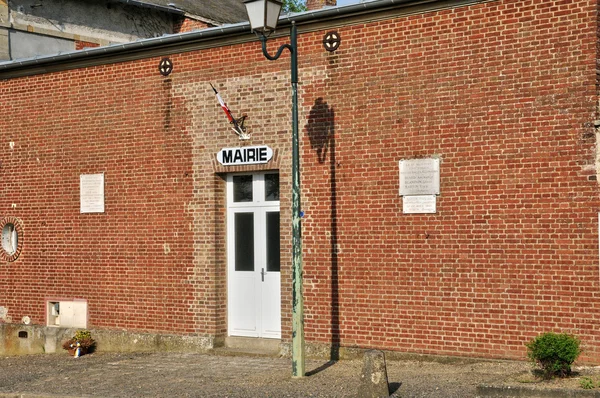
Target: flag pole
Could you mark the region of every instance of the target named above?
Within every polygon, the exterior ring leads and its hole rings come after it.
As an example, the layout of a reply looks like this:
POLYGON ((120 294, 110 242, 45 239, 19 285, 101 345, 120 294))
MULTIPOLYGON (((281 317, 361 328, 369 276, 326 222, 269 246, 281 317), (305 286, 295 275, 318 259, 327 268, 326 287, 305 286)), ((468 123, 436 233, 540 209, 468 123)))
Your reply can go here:
POLYGON ((239 136, 240 140, 246 140, 250 138, 245 129, 243 125, 246 115, 243 115, 241 118, 237 119, 234 117, 229 108, 220 95, 214 86, 209 82, 210 85, 214 92, 221 107, 225 113, 230 123, 234 125, 233 131, 239 136))

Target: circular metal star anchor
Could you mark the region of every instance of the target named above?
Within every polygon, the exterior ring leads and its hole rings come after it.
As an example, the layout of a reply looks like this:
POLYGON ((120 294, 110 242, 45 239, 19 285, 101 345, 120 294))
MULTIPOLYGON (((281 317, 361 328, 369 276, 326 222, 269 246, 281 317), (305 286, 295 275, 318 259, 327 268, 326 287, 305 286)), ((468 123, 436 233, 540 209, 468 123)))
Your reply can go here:
POLYGON ((160 73, 164 76, 168 76, 172 72, 173 68, 173 62, 168 58, 162 58, 159 64, 159 69, 160 73))
POLYGON ((326 33, 323 39, 323 43, 324 47, 327 51, 332 52, 338 49, 340 45, 341 41, 341 37, 337 31, 333 31, 326 33))

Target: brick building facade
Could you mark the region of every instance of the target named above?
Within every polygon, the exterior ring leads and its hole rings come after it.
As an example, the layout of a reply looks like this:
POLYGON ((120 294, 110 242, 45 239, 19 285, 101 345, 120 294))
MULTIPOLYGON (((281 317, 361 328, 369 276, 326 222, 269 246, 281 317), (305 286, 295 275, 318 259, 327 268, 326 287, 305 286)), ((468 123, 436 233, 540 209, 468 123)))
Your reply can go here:
MULTIPOLYGON (((586 361, 600 362, 600 288, 598 251, 597 110, 598 2, 517 0, 430 2, 385 0, 282 17, 277 34, 268 41, 271 51, 288 39, 286 26, 293 17, 298 26, 304 265, 305 332, 309 350, 374 347, 394 351, 503 358, 524 358, 526 341, 543 331, 571 332, 582 338, 586 361), (433 213, 406 213, 400 186, 400 162, 423 158, 438 162, 440 187, 433 213), (340 34, 341 46, 332 52, 325 51, 322 38, 331 30, 340 34)), ((25 327, 25 321, 49 331, 55 303, 85 306, 85 326, 94 330, 199 338, 208 346, 220 345, 228 334, 277 338, 277 330, 243 332, 231 325, 246 315, 260 318, 262 310, 235 312, 230 298, 261 290, 261 265, 256 262, 250 285, 232 285, 234 257, 244 218, 235 214, 254 214, 256 245, 275 223, 258 217, 280 211, 280 292, 269 292, 280 301, 280 337, 285 347, 291 336, 290 123, 289 55, 274 63, 266 60, 246 23, 121 46, 89 50, 80 56, 1 64, 0 218, 3 226, 14 226, 19 243, 5 249, 0 266, 0 320, 6 333, 25 327), (255 193, 265 193, 272 175, 279 177, 280 200, 244 206, 232 199, 238 176, 253 175, 255 193), (222 148, 269 147, 274 154, 267 163, 225 167, 216 158, 222 148), (104 177, 104 212, 81 213, 82 175, 104 177), (213 83, 236 116, 246 114, 250 141, 239 141, 219 106, 209 83, 213 83), (173 62, 173 73, 163 77, 157 67, 164 56, 173 62)), ((271 250, 256 246, 256 253, 269 257, 271 250)), ((258 326, 274 320, 258 319, 258 326)))

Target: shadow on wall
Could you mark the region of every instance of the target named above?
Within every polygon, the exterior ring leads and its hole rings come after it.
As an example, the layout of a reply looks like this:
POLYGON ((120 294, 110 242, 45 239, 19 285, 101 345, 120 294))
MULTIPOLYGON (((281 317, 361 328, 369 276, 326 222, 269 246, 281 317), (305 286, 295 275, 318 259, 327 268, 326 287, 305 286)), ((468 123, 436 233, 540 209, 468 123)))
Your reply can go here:
POLYGON ((330 176, 329 182, 331 239, 330 245, 331 265, 330 269, 331 305, 330 317, 331 321, 331 348, 330 359, 334 361, 339 359, 340 334, 339 329, 339 291, 338 268, 338 252, 337 201, 336 178, 335 120, 335 113, 334 108, 321 98, 317 98, 311 109, 308 118, 306 129, 310 142, 311 148, 316 154, 320 164, 329 164, 330 176))

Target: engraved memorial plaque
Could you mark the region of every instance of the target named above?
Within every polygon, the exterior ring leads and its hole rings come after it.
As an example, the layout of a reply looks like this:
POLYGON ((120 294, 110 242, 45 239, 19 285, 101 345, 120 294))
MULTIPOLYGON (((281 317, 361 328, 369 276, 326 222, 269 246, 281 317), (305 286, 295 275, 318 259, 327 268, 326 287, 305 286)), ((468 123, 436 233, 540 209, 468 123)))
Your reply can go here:
POLYGON ((436 195, 417 195, 413 196, 403 196, 403 214, 432 214, 437 212, 436 205, 436 195))
POLYGON ((84 174, 80 175, 80 213, 104 213, 104 173, 100 174, 90 174, 86 175, 84 174))
POLYGON ((440 192, 440 180, 439 159, 428 158, 426 159, 420 159, 402 160, 399 162, 400 174, 400 184, 399 193, 401 196, 412 195, 438 195, 440 192))

